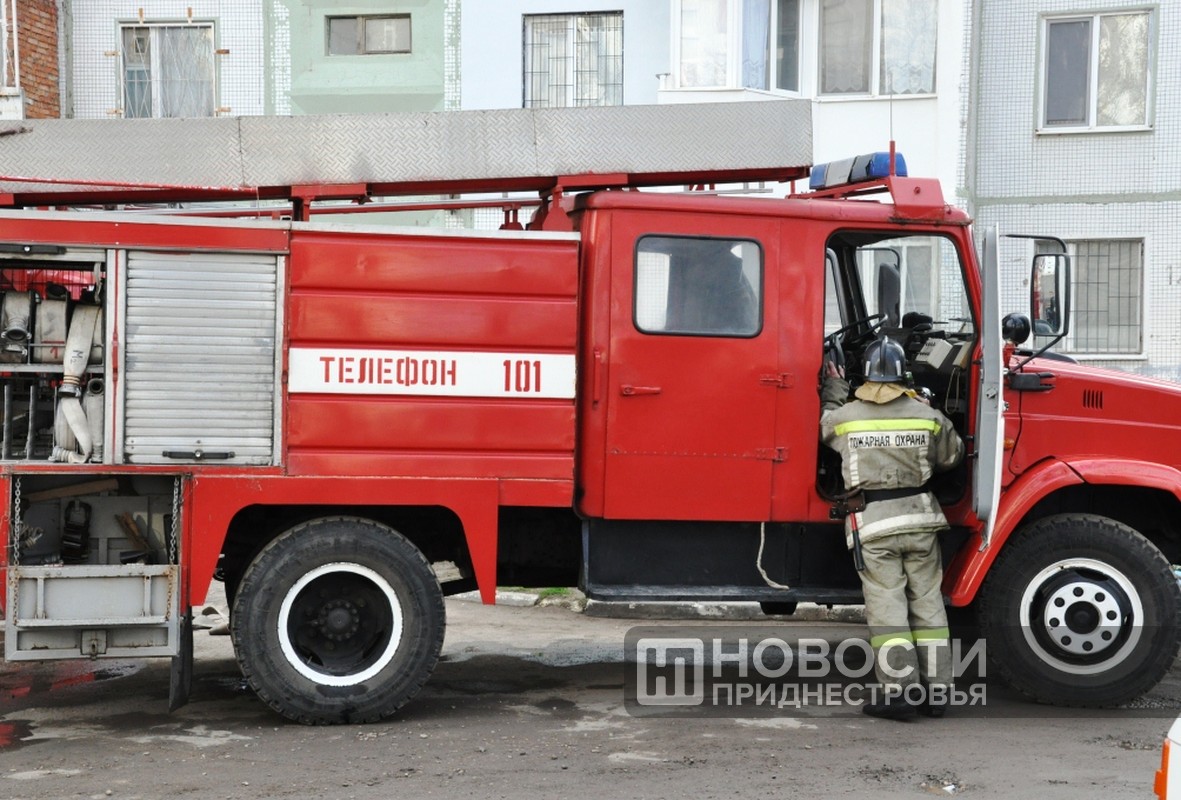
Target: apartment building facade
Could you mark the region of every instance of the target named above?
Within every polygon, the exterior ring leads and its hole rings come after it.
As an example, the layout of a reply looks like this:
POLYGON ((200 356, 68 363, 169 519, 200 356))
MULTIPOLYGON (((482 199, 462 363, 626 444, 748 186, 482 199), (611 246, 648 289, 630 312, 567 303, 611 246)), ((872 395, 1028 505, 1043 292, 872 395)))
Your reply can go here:
MULTIPOLYGON (((1127 0, 1016 0, 1001 4, 973 1, 970 25, 980 33, 970 52, 970 92, 965 95, 966 138, 960 199, 981 225, 998 225, 1002 231, 1058 234, 1074 256, 1072 333, 1060 349, 1078 359, 1147 375, 1181 380, 1181 227, 1181 196, 1176 177, 1181 170, 1181 9, 1172 3, 1146 3, 1127 0)), ((1005 305, 1014 308, 1028 301, 1025 265, 1035 246, 1027 242, 1009 246, 1002 268, 1005 305)))
MULTIPOLYGON (((1132 0, 1011 0, 660 0, 360 0, 344 5, 326 0, 17 0, 0 3, 4 35, 0 116, 106 117, 289 114, 734 101, 792 96, 812 99, 815 162, 883 148, 894 139, 913 173, 939 176, 950 200, 966 207, 982 225, 997 224, 1003 231, 1056 233, 1076 256, 1074 331, 1060 349, 1078 358, 1149 375, 1181 378, 1181 267, 1175 262, 1181 194, 1175 187, 1181 103, 1177 87, 1181 8, 1132 0)), ((1018 310, 1027 304, 1025 265, 1035 245, 1010 241, 1004 246, 1004 306, 1018 310)))

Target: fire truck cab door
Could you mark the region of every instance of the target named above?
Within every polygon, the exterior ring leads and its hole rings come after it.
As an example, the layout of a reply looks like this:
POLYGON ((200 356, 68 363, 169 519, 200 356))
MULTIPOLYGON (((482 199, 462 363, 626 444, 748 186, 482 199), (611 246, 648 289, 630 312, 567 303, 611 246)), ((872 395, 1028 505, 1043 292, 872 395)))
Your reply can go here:
POLYGON ((769 220, 694 218, 642 228, 637 222, 616 217, 611 248, 611 301, 604 310, 610 315, 605 434, 603 508, 606 519, 756 521, 769 519, 775 431, 777 352, 777 282, 772 265, 777 264, 778 224, 769 220))
POLYGON ((987 547, 999 504, 1004 429, 1003 366, 999 285, 998 232, 994 226, 984 231, 981 262, 982 274, 982 323, 980 381, 974 442, 976 459, 973 481, 973 510, 983 524, 980 536, 987 547))

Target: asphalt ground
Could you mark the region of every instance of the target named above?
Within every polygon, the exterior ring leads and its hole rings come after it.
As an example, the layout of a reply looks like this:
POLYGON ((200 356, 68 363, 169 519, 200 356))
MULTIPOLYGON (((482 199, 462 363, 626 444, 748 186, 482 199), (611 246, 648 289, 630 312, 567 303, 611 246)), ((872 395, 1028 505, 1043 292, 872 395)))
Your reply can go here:
MULTIPOLYGON (((920 718, 902 723, 867 718, 848 706, 653 716, 625 700, 638 666, 625 653, 625 641, 636 626, 682 632, 686 620, 644 621, 593 616, 560 606, 510 605, 491 607, 456 599, 448 600, 449 628, 441 662, 420 695, 390 721, 362 726, 307 727, 285 722, 257 700, 242 680, 228 637, 196 631, 196 677, 190 704, 168 714, 168 660, 0 663, 0 798, 164 798, 617 797, 640 798, 801 797, 1150 798, 1163 735, 1181 708, 1181 669, 1175 666, 1162 684, 1132 710, 1102 712, 1038 707, 989 682, 986 707, 955 709, 943 720, 920 718)), ((829 619, 800 623, 770 622, 795 635, 813 630, 824 638, 865 635, 860 623, 829 619)), ((691 624, 728 628, 747 623, 698 619, 691 624)), ((198 620, 215 626, 219 617, 209 613, 198 620)))

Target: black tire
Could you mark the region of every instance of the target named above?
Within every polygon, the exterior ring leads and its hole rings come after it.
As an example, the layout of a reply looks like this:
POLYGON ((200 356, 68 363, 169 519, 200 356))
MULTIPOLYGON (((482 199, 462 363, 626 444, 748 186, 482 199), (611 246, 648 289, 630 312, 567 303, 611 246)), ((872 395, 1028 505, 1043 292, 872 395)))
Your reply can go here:
POLYGON ((287 718, 305 724, 361 723, 390 717, 417 693, 433 671, 442 645, 445 623, 443 595, 429 563, 415 546, 391 528, 361 518, 337 517, 307 521, 278 536, 259 553, 241 578, 231 618, 231 631, 239 665, 251 686, 265 703, 287 718))
POLYGON ((1124 524, 1093 514, 1063 514, 1040 519, 1014 535, 991 568, 979 598, 979 623, 986 640, 990 663, 1007 683, 1037 701, 1063 706, 1108 707, 1128 703, 1157 684, 1177 656, 1181 591, 1165 557, 1149 540, 1124 524))

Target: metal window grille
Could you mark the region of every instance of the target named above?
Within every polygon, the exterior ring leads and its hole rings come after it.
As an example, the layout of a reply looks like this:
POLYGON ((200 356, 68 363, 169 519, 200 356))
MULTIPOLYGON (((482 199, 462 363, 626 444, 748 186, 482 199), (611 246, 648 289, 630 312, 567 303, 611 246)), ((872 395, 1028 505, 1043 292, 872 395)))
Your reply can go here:
MULTIPOLYGON (((1081 240, 1066 243, 1072 256, 1073 295, 1070 333, 1063 347, 1066 352, 1105 354, 1139 354, 1143 348, 1143 239, 1127 240, 1081 240)), ((1051 252, 1048 248, 1039 247, 1039 252, 1051 252)))
POLYGON ((123 116, 127 118, 171 117, 212 117, 216 109, 215 99, 216 73, 214 58, 214 33, 212 24, 189 24, 179 25, 123 26, 122 31, 122 78, 123 116))
POLYGON ((623 16, 622 12, 561 15, 527 15, 524 19, 524 108, 623 105, 623 16))

